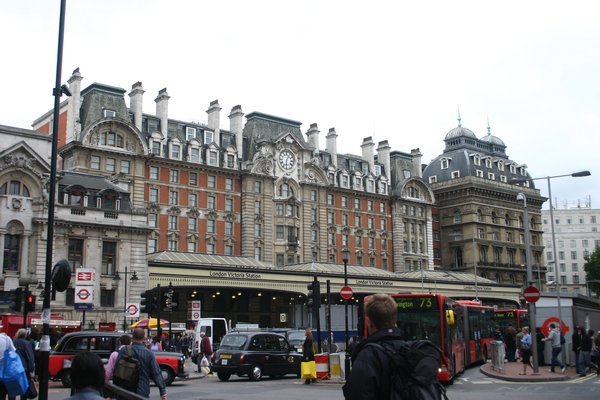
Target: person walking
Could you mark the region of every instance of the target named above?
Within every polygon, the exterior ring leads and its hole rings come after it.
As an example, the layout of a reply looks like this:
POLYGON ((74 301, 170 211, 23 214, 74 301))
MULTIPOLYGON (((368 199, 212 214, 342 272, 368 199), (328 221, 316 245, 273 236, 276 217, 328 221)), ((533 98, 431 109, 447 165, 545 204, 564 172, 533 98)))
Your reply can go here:
POLYGON ((345 400, 387 399, 391 399, 391 381, 393 366, 390 357, 373 346, 368 346, 369 343, 384 343, 398 349, 403 342, 401 330, 396 327, 397 311, 397 305, 393 298, 384 294, 376 294, 369 297, 364 306, 364 320, 369 336, 358 344, 352 358, 352 367, 343 389, 345 400))
POLYGON ((520 340, 519 348, 520 348, 523 366, 523 373, 520 373, 520 375, 526 375, 527 365, 531 368, 532 372, 535 372, 533 367, 530 362, 531 358, 532 338, 529 331, 529 327, 523 327, 522 332, 523 334, 520 340))
POLYGON ((181 349, 182 352, 186 358, 190 357, 189 347, 190 349, 190 341, 191 343, 190 337, 188 334, 184 334, 184 335, 180 341, 181 349))
POLYGON ((543 366, 545 365, 544 354, 544 344, 545 346, 544 339, 545 337, 540 327, 537 327, 536 330, 537 351, 538 359, 538 366, 543 366))
POLYGON ((516 346, 515 350, 514 361, 522 357, 521 352, 521 341, 524 335, 523 331, 522 330, 517 333, 516 334, 516 338, 515 342, 516 346))
MULTIPOLYGON (((6 335, 3 331, 0 335, 0 364, 4 357, 5 350, 9 350, 16 351, 15 347, 10 337, 6 335)), ((0 400, 4 400, 8 394, 6 387, 2 381, 0 381, 0 400)), ((13 397, 9 397, 9 400, 15 398, 13 397)))
POLYGON ((506 349, 508 362, 516 362, 516 352, 520 342, 517 341, 517 333, 511 322, 509 323, 504 333, 504 341, 506 345, 506 349))
POLYGON ((580 355, 581 351, 581 347, 583 336, 585 333, 584 327, 578 326, 575 331, 572 335, 572 349, 575 354, 575 358, 576 372, 578 374, 582 374, 583 372, 580 355))
POLYGON ((103 363, 100 357, 96 354, 86 351, 77 354, 73 359, 71 366, 71 378, 72 384, 75 394, 66 400, 105 400, 101 393, 105 380, 105 375, 103 363))
MULTIPOLYGON (((17 332, 13 341, 16 351, 20 357, 28 379, 29 385, 35 385, 34 379, 33 379, 35 371, 35 362, 34 349, 32 344, 27 338, 27 333, 26 329, 21 328, 17 332)), ((27 398, 24 394, 21 399, 27 398)))
MULTIPOLYGON (((153 351, 147 348, 145 344, 146 343, 145 332, 143 328, 137 328, 133 331, 131 348, 136 359, 140 361, 139 372, 139 379, 135 393, 144 397, 149 398, 150 394, 150 378, 154 381, 159 390, 161 396, 161 400, 167 400, 166 386, 161 373, 160 368, 157 362, 153 351)), ((128 346, 124 346, 119 351, 119 358, 127 353, 128 346)))
POLYGON ((590 336, 592 344, 591 360, 597 367, 597 375, 600 376, 600 330, 594 336, 594 332, 591 328, 588 332, 589 337, 590 336))
POLYGON ((559 356, 562 350, 561 339, 561 334, 556 324, 551 322, 550 326, 551 330, 549 333, 548 337, 545 338, 544 341, 551 341, 552 352, 551 367, 548 372, 555 372, 555 367, 556 365, 560 366, 561 372, 564 374, 566 370, 565 366, 559 358, 559 356))
MULTIPOLYGON (((315 361, 315 356, 314 341, 311 328, 307 328, 305 331, 305 339, 303 343, 303 349, 302 362, 315 361)), ((304 383, 307 384, 316 383, 316 379, 310 379, 306 378, 304 383)))
POLYGON ((117 350, 113 351, 109 357, 108 361, 105 367, 105 381, 107 382, 111 381, 116 363, 119 356, 119 352, 123 347, 131 344, 131 337, 127 334, 122 334, 117 341, 117 350))
POLYGON ((598 365, 592 362, 591 357, 591 353, 593 346, 592 338, 593 336, 593 330, 586 331, 584 327, 580 327, 581 329, 581 345, 579 357, 580 357, 579 362, 581 366, 581 371, 580 375, 586 376, 587 372, 592 372, 592 368, 596 369, 598 374, 598 365))
POLYGON ((158 336, 154 336, 152 339, 152 343, 150 345, 150 350, 155 351, 162 351, 163 347, 162 346, 160 338, 158 336))
POLYGON ((210 361, 212 353, 213 353, 210 338, 206 335, 204 331, 201 331, 200 334, 201 339, 200 340, 200 354, 198 364, 198 372, 202 372, 202 361, 205 356, 208 364, 203 366, 209 370, 205 371, 207 375, 212 373, 210 366, 210 361))

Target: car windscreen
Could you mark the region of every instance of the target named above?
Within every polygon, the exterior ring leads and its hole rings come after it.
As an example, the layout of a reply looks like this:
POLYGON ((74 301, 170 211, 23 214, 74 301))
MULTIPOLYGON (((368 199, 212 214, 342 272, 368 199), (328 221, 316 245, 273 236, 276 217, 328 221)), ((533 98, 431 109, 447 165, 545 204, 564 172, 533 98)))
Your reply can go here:
POLYGON ((247 336, 245 335, 227 334, 229 335, 225 335, 218 349, 242 350, 247 341, 247 336))
POLYGON ((288 335, 288 339, 290 342, 295 341, 293 342, 300 341, 304 341, 305 337, 305 333, 302 331, 298 332, 290 332, 288 335))

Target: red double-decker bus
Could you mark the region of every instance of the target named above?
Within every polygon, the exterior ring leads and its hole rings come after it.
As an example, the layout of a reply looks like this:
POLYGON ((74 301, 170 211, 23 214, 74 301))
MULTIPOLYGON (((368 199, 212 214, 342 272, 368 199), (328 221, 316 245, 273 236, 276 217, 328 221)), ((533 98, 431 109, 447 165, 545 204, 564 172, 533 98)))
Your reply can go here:
POLYGON ((443 382, 452 382, 455 377, 464 370, 466 366, 463 326, 461 314, 456 312, 460 306, 453 300, 447 296, 436 294, 391 294, 397 303, 397 326, 402 332, 406 340, 419 340, 424 339, 429 340, 441 348, 443 359, 443 363, 438 373, 438 379, 443 382))
POLYGON ((466 365, 470 366, 477 363, 485 362, 491 353, 491 344, 493 337, 495 325, 494 320, 493 307, 483 305, 478 301, 460 300, 456 302, 459 307, 457 309, 460 314, 464 335, 464 340, 466 347, 466 365))
POLYGON ((496 325, 500 327, 503 333, 510 322, 514 328, 519 332, 525 326, 529 326, 529 317, 527 309, 498 309, 494 311, 494 317, 496 325))

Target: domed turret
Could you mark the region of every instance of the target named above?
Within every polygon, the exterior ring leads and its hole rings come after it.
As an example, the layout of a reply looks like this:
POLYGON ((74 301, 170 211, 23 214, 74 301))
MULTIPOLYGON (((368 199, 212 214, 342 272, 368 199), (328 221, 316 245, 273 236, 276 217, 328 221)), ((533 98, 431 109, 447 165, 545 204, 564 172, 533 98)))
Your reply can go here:
POLYGON ((459 126, 449 131, 446 135, 444 140, 448 140, 460 137, 467 137, 475 139, 477 138, 475 134, 470 130, 467 128, 463 127, 459 125, 459 126))

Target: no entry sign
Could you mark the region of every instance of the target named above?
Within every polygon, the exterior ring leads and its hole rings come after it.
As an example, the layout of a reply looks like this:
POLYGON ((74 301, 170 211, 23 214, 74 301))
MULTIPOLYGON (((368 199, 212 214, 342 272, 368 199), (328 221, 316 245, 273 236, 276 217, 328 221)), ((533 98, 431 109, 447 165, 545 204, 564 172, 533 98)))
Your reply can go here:
POLYGON ((343 299, 347 300, 351 298, 352 298, 353 294, 351 287, 346 285, 345 287, 344 285, 340 291, 340 295, 343 299))
POLYGON ((530 286, 525 289, 523 295, 526 301, 532 303, 533 303, 537 302, 540 298, 540 294, 539 290, 535 287, 534 286, 530 286))

